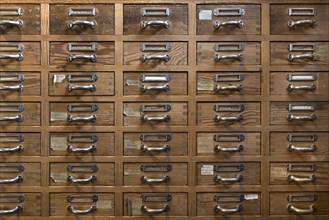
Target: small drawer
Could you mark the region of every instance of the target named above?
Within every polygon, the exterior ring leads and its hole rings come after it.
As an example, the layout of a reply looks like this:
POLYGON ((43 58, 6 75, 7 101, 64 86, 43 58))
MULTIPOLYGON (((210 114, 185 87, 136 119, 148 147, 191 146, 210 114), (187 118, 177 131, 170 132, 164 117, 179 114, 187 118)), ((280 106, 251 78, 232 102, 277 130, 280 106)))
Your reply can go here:
POLYGON ((239 156, 237 157, 250 156, 260 156, 261 150, 261 133, 248 133, 243 132, 239 133, 197 133, 197 156, 215 156, 234 157, 239 156))
POLYGON ((1 4, 0 15, 0 31, 1 35, 40 35, 41 23, 40 13, 41 9, 39 4, 1 4))
POLYGON ((114 95, 115 90, 114 89, 115 85, 114 80, 114 72, 72 72, 68 73, 58 72, 49 73, 49 95, 52 96, 107 96, 114 95))
POLYGON ((188 150, 188 133, 124 133, 124 139, 123 144, 124 150, 124 156, 150 156, 150 158, 157 160, 162 156, 164 157, 171 156, 187 156, 188 150))
POLYGON ((224 216, 228 217, 230 214, 235 216, 240 215, 261 215, 261 194, 257 192, 244 192, 228 193, 210 192, 212 193, 199 192, 196 199, 197 201, 197 216, 224 216))
POLYGON ((1 186, 40 186, 41 182, 41 172, 40 163, 0 163, 0 182, 1 186))
POLYGON ((154 218, 157 216, 187 216, 188 212, 188 197, 187 193, 124 193, 123 198, 124 196, 124 216, 143 216, 148 217, 153 216, 154 218))
POLYGON ((53 186, 114 186, 114 163, 50 163, 50 185, 53 186))
POLYGON ((256 102, 241 102, 237 103, 215 102, 197 102, 197 126, 216 126, 220 125, 229 126, 251 126, 260 125, 261 121, 261 112, 260 103, 256 102))
POLYGON ((162 186, 187 186, 187 163, 124 163, 124 186, 147 186, 151 187, 162 186))
POLYGON ((125 4, 123 10, 124 10, 123 29, 123 33, 126 35, 188 35, 188 5, 186 4, 125 4))
POLYGON ((187 85, 188 79, 187 72, 160 72, 162 73, 146 72, 141 73, 135 72, 124 72, 123 91, 124 95, 150 95, 155 96, 164 95, 168 96, 169 95, 187 95, 188 91, 187 85))
POLYGON ((40 156, 41 150, 41 134, 39 133, 0 133, 0 155, 3 160, 12 156, 40 156))
POLYGON ((114 193, 79 193, 81 192, 75 193, 71 193, 50 193, 50 216, 59 216, 74 217, 78 218, 78 216, 87 216, 91 217, 98 216, 114 216, 115 204, 115 198, 114 193))
POLYGON ((252 34, 250 35, 260 34, 261 26, 261 22, 260 13, 261 9, 260 5, 210 5, 197 5, 197 31, 196 29, 198 35, 215 35, 219 34, 224 35, 246 35, 252 34))
POLYGON ((306 185, 329 185, 329 164, 325 162, 321 163, 322 162, 311 162, 307 161, 302 163, 300 162, 270 163, 270 185, 299 185, 301 184, 306 185))
POLYGON ((50 34, 61 35, 114 35, 114 25, 115 21, 114 10, 114 4, 61 4, 59 5, 50 5, 49 9, 50 29, 50 34))
POLYGON ((6 103, 0 103, 0 126, 11 126, 15 125, 20 126, 40 126, 41 124, 41 104, 39 103, 26 102, 22 103, 14 103, 8 102, 6 103))
POLYGON ((81 125, 90 126, 114 126, 114 102, 92 103, 69 103, 50 103, 50 125, 53 126, 62 126, 60 125, 73 126, 81 125))
POLYGON ((77 157, 86 156, 114 156, 114 150, 115 146, 114 137, 114 133, 50 133, 50 141, 49 156, 73 156, 77 157))
POLYGON ((183 126, 188 124, 187 113, 188 115, 188 109, 187 102, 180 102, 158 103, 137 103, 125 102, 123 108, 123 122, 124 126, 156 127, 159 126, 163 127, 164 126, 168 127, 171 126, 183 126))
POLYGON ((217 96, 224 95, 222 96, 233 95, 239 96, 250 95, 261 95, 261 76, 260 72, 197 72, 197 95, 213 95, 217 96))
POLYGON ((329 215, 328 202, 329 204, 329 192, 315 192, 299 191, 297 192, 270 192, 269 204, 270 210, 270 215, 282 215, 299 216, 299 217, 307 215, 310 218, 317 216, 324 215, 329 215))
POLYGON ((255 65, 260 64, 260 42, 197 42, 197 64, 200 65, 214 66, 219 65, 255 65))
POLYGON ((124 42, 124 52, 123 65, 145 65, 149 66, 164 65, 188 65, 188 59, 187 42, 124 42))
POLYGON ((20 216, 41 216, 41 193, 1 193, 0 195, 0 213, 2 214, 1 212, 6 212, 6 214, 1 216, 16 216, 13 218, 16 218, 20 216))
POLYGON ((251 185, 261 185, 261 167, 260 163, 255 163, 235 162, 233 163, 197 163, 197 185, 202 186, 218 186, 251 185))
POLYGON ((329 26, 328 22, 329 18, 329 4, 300 5, 302 4, 280 5, 272 4, 274 5, 270 5, 270 28, 271 34, 280 35, 327 35, 329 30, 329 26))

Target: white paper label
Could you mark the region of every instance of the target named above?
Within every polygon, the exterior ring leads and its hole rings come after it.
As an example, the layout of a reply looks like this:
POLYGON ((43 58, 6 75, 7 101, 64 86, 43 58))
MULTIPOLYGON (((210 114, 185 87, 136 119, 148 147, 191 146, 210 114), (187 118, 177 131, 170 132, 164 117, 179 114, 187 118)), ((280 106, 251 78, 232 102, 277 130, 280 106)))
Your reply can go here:
POLYGON ((54 85, 56 83, 60 83, 64 82, 65 78, 66 78, 65 74, 56 74, 55 76, 54 74, 53 81, 54 85))
POLYGON ((259 199, 259 198, 258 194, 246 194, 245 196, 244 194, 244 199, 247 200, 255 200, 259 199))
POLYGON ((51 150, 56 151, 62 151, 64 150, 65 152, 67 148, 66 137, 51 137, 51 142, 50 144, 51 150))
POLYGON ((112 201, 110 200, 100 200, 96 202, 96 207, 99 209, 105 209, 109 210, 107 209, 112 209, 112 201))
POLYGON ((125 168, 124 173, 125 176, 130 175, 138 175, 142 173, 143 172, 139 169, 126 169, 125 168))
POLYGON ((141 145, 141 142, 139 141, 135 141, 127 139, 125 139, 124 142, 124 148, 129 149, 139 149, 141 145))
POLYGON ((212 165, 202 165, 201 168, 201 175, 213 175, 214 173, 214 166, 212 165))
POLYGON ((132 216, 136 215, 140 215, 142 214, 141 209, 142 203, 142 199, 140 198, 135 198, 133 199, 128 199, 128 215, 132 216))
POLYGON ((124 116, 139 117, 140 117, 140 112, 139 110, 131 109, 126 108, 125 110, 124 108, 124 114, 123 112, 124 116))
POLYGON ((203 80, 199 80, 197 86, 197 90, 200 91, 204 90, 208 91, 210 90, 211 92, 214 88, 214 86, 212 82, 211 81, 203 80))
POLYGON ((67 182, 67 173, 62 173, 52 172, 51 175, 52 180, 56 183, 62 183, 67 182))
POLYGON ((67 114, 66 112, 51 112, 51 119, 49 120, 54 121, 60 121, 67 120, 68 115, 67 114))
POLYGON ((287 175, 287 168, 283 167, 272 167, 271 171, 271 175, 274 177, 286 177, 287 175))
POLYGON ((140 81, 138 80, 126 80, 126 82, 125 82, 127 86, 130 86, 139 85, 140 81))
POLYGON ((200 10, 199 15, 199 20, 212 20, 212 10, 200 10))
POLYGON ((210 136, 202 137, 198 137, 197 140, 197 152, 200 153, 207 153, 214 152, 213 139, 213 137, 209 135, 210 136))

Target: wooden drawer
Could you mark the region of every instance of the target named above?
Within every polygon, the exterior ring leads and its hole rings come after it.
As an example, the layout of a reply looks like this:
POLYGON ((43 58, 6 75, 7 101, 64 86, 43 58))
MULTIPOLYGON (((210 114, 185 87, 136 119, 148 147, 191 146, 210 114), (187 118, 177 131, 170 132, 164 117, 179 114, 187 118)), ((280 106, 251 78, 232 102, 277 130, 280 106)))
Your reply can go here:
POLYGON ((0 133, 0 156, 2 160, 6 160, 4 159, 9 158, 12 156, 40 156, 41 148, 41 134, 39 133, 0 133))
POLYGON ((158 160, 159 157, 164 156, 164 157, 171 156, 187 156, 188 148, 188 133, 124 133, 124 138, 123 145, 124 149, 123 151, 125 156, 149 156, 153 159, 158 160))
POLYGON ((270 184, 275 185, 301 185, 299 184, 308 185, 329 185, 329 165, 326 161, 322 163, 320 162, 311 163, 308 161, 302 163, 301 162, 297 163, 293 162, 293 163, 288 162, 284 163, 270 163, 270 184))
POLYGON ((172 95, 187 95, 188 91, 187 85, 188 79, 187 72, 163 72, 159 73, 149 72, 145 73, 133 72, 125 72, 124 74, 123 91, 124 95, 150 95, 154 96, 165 95, 167 96, 172 95))
POLYGON ((270 13, 271 21, 270 28, 271 34, 275 34, 280 35, 284 34, 305 35, 327 35, 329 30, 329 26, 328 22, 329 18, 329 4, 316 4, 310 5, 293 4, 289 5, 270 5, 270 13))
POLYGON ((220 125, 229 126, 251 126, 260 125, 261 119, 261 112, 260 103, 256 102, 241 102, 237 103, 215 102, 198 102, 197 105, 197 125, 202 126, 216 126, 220 125))
POLYGON ((72 72, 68 73, 58 72, 49 73, 49 95, 52 96, 97 96, 114 95, 115 90, 114 89, 115 85, 114 80, 114 72, 98 72, 94 73, 86 72, 72 72))
POLYGON ((123 117, 124 116, 123 122, 124 126, 139 126, 148 127, 167 126, 165 127, 174 126, 183 126, 188 124, 187 119, 188 110, 187 109, 187 102, 180 102, 158 103, 130 103, 125 102, 124 107, 123 117))
POLYGON ((79 125, 94 126, 114 126, 114 102, 100 103, 69 103, 50 103, 50 126, 75 126, 79 125))
POLYGON ((163 65, 188 65, 188 59, 187 42, 124 42, 124 52, 123 65, 146 65, 150 66, 163 65))
POLYGON ((92 193, 94 194, 88 193, 50 193, 50 216, 61 216, 74 217, 78 218, 78 216, 89 216, 89 218, 95 216, 113 216, 114 214, 115 198, 114 193, 92 193))
POLYGON ((261 185, 261 164, 256 162, 252 163, 253 162, 244 163, 246 162, 236 162, 234 163, 197 163, 197 185, 204 186, 217 186, 222 185, 226 186, 235 185, 261 185))
POLYGON ((184 35, 188 34, 188 5, 186 4, 125 4, 123 10, 124 10, 123 29, 123 33, 126 35, 184 35))
POLYGON ((261 133, 246 133, 240 132, 242 133, 197 133, 197 156, 215 156, 234 157, 239 156, 237 157, 250 156, 260 156, 261 150, 261 133))
POLYGON ((7 214, 2 216, 14 216, 16 216, 12 218, 19 218, 19 216, 41 216, 41 193, 1 193, 0 196, 0 210, 3 211, 7 211, 7 214))
POLYGON ((197 216, 224 216, 228 217, 230 215, 261 215, 261 194, 257 192, 247 192, 227 193, 223 193, 215 192, 207 193, 201 192, 197 194, 197 216))
POLYGON ((300 216, 306 215, 310 218, 318 218, 314 216, 324 215, 328 215, 329 213, 328 205, 329 201, 329 192, 309 192, 305 191, 301 192, 271 192, 269 202, 270 200, 270 215, 286 215, 297 216, 302 217, 300 216))
POLYGON ((114 4, 61 4, 59 5, 50 5, 49 12, 50 34, 63 35, 105 35, 103 34, 110 35, 114 34, 114 24, 115 20, 114 11, 114 4))
POLYGON ((242 72, 244 73, 236 72, 197 72, 197 94, 200 95, 224 95, 222 96, 233 95, 241 96, 248 95, 260 95, 261 91, 261 76, 260 72, 242 72))
POLYGON ((26 102, 22 103, 14 103, 8 102, 6 103, 0 103, 0 126, 8 126, 12 125, 23 126, 40 126, 41 124, 41 104, 39 103, 26 102))
POLYGON ((114 156, 114 150, 115 146, 114 137, 114 133, 50 133, 50 144, 49 155, 54 156, 73 156, 77 157, 86 156, 114 156))
POLYGON ((124 193, 123 198, 124 196, 124 216, 143 216, 147 217, 154 216, 155 219, 157 215, 158 216, 187 216, 188 212, 188 198, 187 193, 124 193))
POLYGON ((305 126, 309 125, 320 126, 328 126, 329 118, 329 102, 271 102, 271 108, 270 125, 296 125, 305 126))
POLYGON ((329 46, 329 42, 271 42, 271 64, 276 64, 285 65, 289 64, 308 65, 329 65, 329 55, 328 50, 329 46))
POLYGON ((161 186, 187 186, 187 163, 124 163, 124 186, 148 186, 152 187, 161 186))
POLYGON ((114 163, 50 163, 50 185, 53 186, 110 186, 114 186, 114 163))
POLYGON ((197 24, 197 34, 202 35, 224 34, 225 35, 258 34, 259 36, 261 28, 260 9, 260 5, 220 5, 197 5, 197 18, 196 16, 197 24))
POLYGON ((197 42, 197 64, 204 65, 215 65, 213 66, 220 65, 247 65, 254 64, 252 65, 260 64, 260 42, 197 42))
POLYGON ((41 182, 41 172, 40 163, 0 163, 0 182, 1 186, 40 186, 41 182))
POLYGON ((0 35, 36 35, 40 34, 40 21, 41 23, 40 14, 40 4, 1 4, 0 19, 1 23, 0 28, 0 35))

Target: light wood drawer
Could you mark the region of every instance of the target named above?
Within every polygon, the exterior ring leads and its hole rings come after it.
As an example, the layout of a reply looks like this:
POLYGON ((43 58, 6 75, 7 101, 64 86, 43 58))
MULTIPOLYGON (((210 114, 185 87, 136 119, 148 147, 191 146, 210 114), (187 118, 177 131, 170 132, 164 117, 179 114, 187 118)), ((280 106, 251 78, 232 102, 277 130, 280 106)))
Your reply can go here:
POLYGON ((84 216, 86 217, 103 216, 113 216, 114 214, 115 202, 115 198, 114 193, 73 193, 67 192, 69 193, 50 193, 50 216, 57 216, 76 217, 76 218, 84 216))
POLYGON ((114 156, 114 150, 115 146, 114 137, 114 133, 50 133, 50 142, 49 155, 54 156, 73 156, 77 157, 86 156, 114 156))
POLYGON ((253 34, 260 34, 261 27, 260 10, 261 9, 260 5, 197 5, 197 14, 196 18, 197 22, 197 35, 215 35, 219 34, 230 35, 253 34))
POLYGON ((10 156, 40 156, 41 148, 41 134, 39 133, 0 133, 0 155, 2 160, 5 160, 6 158, 10 158, 10 156))
POLYGON ((41 216, 41 193, 1 193, 0 196, 0 211, 6 211, 10 213, 1 216, 6 216, 10 218, 9 216, 16 216, 12 218, 23 216, 41 216))
POLYGON ((114 186, 114 163, 50 163, 50 185, 53 186, 114 186))
POLYGON ((241 192, 231 193, 213 192, 209 193, 199 192, 197 195, 197 216, 223 216, 227 217, 231 215, 235 216, 240 215, 261 215, 261 194, 257 192, 241 192))
POLYGON ((188 198, 187 193, 124 193, 124 216, 143 216, 148 217, 152 216, 155 218, 158 216, 187 216, 188 208, 188 198))
POLYGON ((50 103, 50 125, 53 126, 64 126, 62 125, 71 126, 83 125, 88 126, 114 126, 114 102, 102 103, 69 103, 50 103))
POLYGON ((124 11, 123 27, 123 31, 125 35, 184 35, 188 34, 188 5, 186 4, 126 4, 123 9, 124 11))
POLYGON ((222 186, 247 185, 261 185, 261 173, 260 171, 261 167, 260 163, 254 162, 233 162, 231 163, 197 163, 197 185, 204 186, 218 186, 222 185, 222 186))
POLYGON ((12 125, 23 126, 40 126, 41 124, 41 104, 39 103, 26 102, 22 103, 14 103, 8 102, 6 103, 0 103, 0 126, 8 126, 12 125))
POLYGON ((0 21, 1 21, 0 30, 1 35, 35 35, 40 34, 40 13, 41 9, 39 4, 1 4, 0 21))
POLYGON ((103 34, 110 35, 114 34, 114 24, 115 20, 114 13, 114 4, 60 4, 58 5, 50 5, 49 9, 50 29, 50 34, 63 35, 105 35, 103 34))
POLYGON ((41 172, 40 163, 0 163, 0 182, 1 186, 40 186, 41 182, 41 172))
POLYGON ((329 26, 328 22, 329 18, 329 5, 327 4, 302 5, 298 4, 284 5, 276 5, 274 4, 270 6, 270 16, 271 20, 270 27, 271 34, 282 35, 282 34, 307 35, 327 35, 329 30, 329 26))
POLYGON ((124 42, 124 52, 123 65, 144 65, 153 67, 157 65, 188 65, 188 59, 187 42, 124 42))

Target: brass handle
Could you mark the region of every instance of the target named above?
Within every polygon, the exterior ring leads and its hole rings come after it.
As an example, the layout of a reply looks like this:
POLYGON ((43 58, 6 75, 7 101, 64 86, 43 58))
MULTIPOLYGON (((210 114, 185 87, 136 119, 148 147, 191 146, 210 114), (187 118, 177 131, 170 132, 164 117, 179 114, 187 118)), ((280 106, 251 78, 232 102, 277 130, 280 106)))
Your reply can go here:
POLYGON ((74 21, 70 20, 67 22, 67 26, 70 30, 71 29, 75 26, 77 25, 80 26, 88 26, 93 29, 95 29, 97 26, 97 22, 95 21, 80 20, 74 21))
POLYGON ((68 115, 68 119, 66 119, 70 122, 79 121, 84 121, 95 122, 97 118, 96 115, 92 115, 88 117, 76 117, 72 115, 68 115))
POLYGON ((76 178, 72 176, 68 176, 67 179, 68 182, 73 183, 92 183, 96 181, 97 180, 97 176, 93 175, 90 176, 90 177, 83 179, 76 179, 76 178))
POLYGON ((168 115, 166 114, 165 116, 153 117, 145 115, 143 115, 141 116, 141 120, 145 122, 147 121, 162 122, 162 121, 165 122, 169 122, 170 120, 170 115, 168 115))
POLYGON ((315 60, 315 56, 312 54, 300 54, 298 55, 288 54, 288 61, 292 62, 293 61, 297 59, 304 59, 313 60, 311 61, 315 60))
POLYGON ((23 115, 15 115, 17 116, 4 117, 0 117, 0 121, 14 121, 21 122, 23 119, 24 118, 23 115))
POLYGON ((22 212, 23 208, 23 207, 19 205, 14 208, 9 210, 0 210, 0 215, 5 215, 14 214, 22 212))
POLYGON ((243 205, 239 204, 234 208, 224 208, 219 205, 215 205, 214 208, 214 210, 217 214, 218 212, 227 213, 236 213, 241 211, 242 210, 242 206, 243 205))
POLYGON ((67 60, 68 62, 72 62, 72 61, 80 59, 81 60, 88 60, 92 62, 95 62, 97 57, 95 54, 91 54, 93 55, 69 55, 67 56, 67 60))
POLYGON ((166 84, 167 85, 159 86, 150 86, 142 85, 140 88, 141 91, 144 92, 148 90, 159 91, 164 91, 166 92, 170 90, 170 86, 166 84))
POLYGON ((166 152, 170 151, 170 147, 169 145, 165 145, 162 147, 150 147, 146 145, 142 144, 144 145, 141 145, 141 151, 144 152, 166 152))
POLYGON ((142 20, 140 23, 140 27, 143 29, 145 29, 149 26, 161 26, 167 29, 169 29, 170 25, 171 25, 170 21, 166 20, 166 21, 157 20, 151 21, 146 21, 142 20))
POLYGON ((296 26, 303 26, 307 25, 313 27, 311 28, 315 28, 317 24, 316 20, 301 20, 297 21, 289 20, 288 23, 288 27, 290 28, 294 28, 296 26))
POLYGON ((170 206, 167 204, 162 207, 164 208, 156 209, 149 208, 145 205, 143 205, 141 206, 141 210, 143 213, 156 214, 157 214, 169 211, 170 210, 170 206))
POLYGON ((240 84, 241 85, 236 85, 222 86, 218 85, 214 87, 214 91, 216 92, 227 91, 236 91, 241 92, 243 90, 243 86, 240 84))
POLYGON ((0 86, 0 90, 4 90, 19 91, 23 91, 24 87, 23 85, 18 85, 14 86, 0 86))
POLYGON ((243 146, 244 145, 240 144, 235 147, 223 147, 219 145, 216 145, 214 149, 214 152, 241 152, 243 150, 243 146))
POLYGON ((309 86, 295 86, 291 84, 290 83, 287 87, 287 91, 290 92, 294 90, 301 90, 310 91, 314 92, 316 90, 316 86, 313 84, 312 84, 309 86))
POLYGON ((214 59, 215 62, 218 62, 224 59, 232 59, 240 61, 243 61, 244 57, 243 54, 231 54, 225 55, 215 54, 214 59))
POLYGON ((223 117, 219 115, 215 115, 214 120, 215 122, 226 121, 235 121, 239 122, 243 120, 243 116, 241 115, 229 117, 223 117))
POLYGON ((145 62, 149 60, 161 60, 167 62, 170 60, 170 56, 168 54, 162 55, 155 55, 147 56, 143 54, 143 55, 140 56, 140 60, 143 62, 145 62))
POLYGON ((242 20, 237 20, 239 21, 224 21, 226 22, 215 21, 213 24, 214 29, 218 29, 223 26, 235 26, 241 29, 242 27, 243 29, 244 24, 242 20))
POLYGON ((23 54, 2 54, 1 56, 0 54, 0 59, 16 59, 18 61, 22 61, 23 59, 23 54))
POLYGON ((89 214, 97 211, 97 207, 93 205, 94 206, 92 206, 89 208, 85 210, 79 210, 75 208, 72 206, 68 206, 68 211, 74 214, 80 215, 81 214, 89 214))
POLYGON ((67 148, 67 151, 71 153, 71 152, 76 153, 87 153, 96 151, 96 145, 92 145, 88 147, 84 148, 76 148, 71 145, 70 144, 67 148))
POLYGON ((84 86, 74 86, 70 84, 69 84, 67 88, 68 92, 70 92, 74 90, 88 90, 92 92, 96 91, 96 85, 93 84, 84 86))
POLYGON ((0 179, 0 184, 16 183, 22 182, 24 180, 23 176, 19 176, 21 175, 14 177, 16 178, 8 179, 0 179))
POLYGON ((316 208, 314 204, 311 204, 308 209, 304 209, 298 208, 290 204, 287 206, 287 210, 290 212, 295 212, 299 214, 310 214, 314 212, 316 208))
POLYGON ((18 28, 22 28, 23 26, 23 21, 21 20, 0 20, 0 25, 9 26, 16 26, 18 28))
POLYGON ((156 179, 148 178, 147 176, 143 176, 141 177, 141 181, 144 183, 166 183, 170 180, 170 176, 166 176, 168 175, 164 176, 163 178, 156 179))
POLYGON ((236 176, 236 177, 229 178, 223 177, 219 175, 215 175, 213 179, 216 182, 221 182, 219 181, 226 182, 241 182, 243 179, 243 175, 239 174, 237 175, 236 176))
POLYGON ((306 121, 315 121, 316 119, 316 115, 312 114, 308 116, 307 115, 301 116, 295 116, 292 114, 288 114, 287 119, 289 121, 299 120, 306 121))
POLYGON ((4 153, 11 152, 9 153, 18 152, 22 152, 24 148, 23 145, 18 145, 18 146, 11 148, 0 148, 0 153, 4 153))
POLYGON ((313 144, 312 144, 308 147, 298 147, 291 144, 287 144, 289 145, 287 147, 288 151, 293 152, 291 151, 307 152, 315 152, 317 148, 317 146, 313 144))
POLYGON ((291 181, 302 183, 307 183, 314 182, 316 178, 316 175, 311 175, 308 177, 297 177, 293 175, 288 175, 288 177, 287 178, 289 182, 293 182, 291 181))

